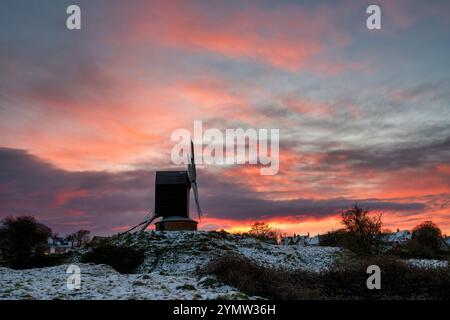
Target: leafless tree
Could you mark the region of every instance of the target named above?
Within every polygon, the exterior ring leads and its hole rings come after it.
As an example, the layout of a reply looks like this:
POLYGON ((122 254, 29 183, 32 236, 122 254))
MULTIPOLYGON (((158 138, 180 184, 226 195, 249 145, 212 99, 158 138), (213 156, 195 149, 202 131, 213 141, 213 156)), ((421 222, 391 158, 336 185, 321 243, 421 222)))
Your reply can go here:
POLYGON ((80 246, 90 241, 90 231, 88 230, 80 230, 67 236, 67 239, 73 242, 75 246, 80 246))
POLYGON ((360 255, 368 255, 377 253, 381 244, 382 214, 380 213, 369 214, 369 210, 361 208, 357 203, 351 208, 341 212, 341 221, 345 228, 347 235, 346 244, 349 249, 360 255))
POLYGON ((275 240, 277 236, 277 232, 269 225, 267 223, 261 222, 256 222, 251 225, 250 231, 248 233, 249 235, 259 239, 271 240, 275 240))

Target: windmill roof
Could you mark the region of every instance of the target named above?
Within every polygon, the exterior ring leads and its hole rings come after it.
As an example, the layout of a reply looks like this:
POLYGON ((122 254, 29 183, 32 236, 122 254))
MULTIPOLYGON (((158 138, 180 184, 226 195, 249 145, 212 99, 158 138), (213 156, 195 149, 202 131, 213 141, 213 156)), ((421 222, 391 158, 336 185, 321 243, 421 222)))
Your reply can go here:
POLYGON ((157 171, 156 174, 156 184, 188 184, 189 182, 189 178, 187 172, 188 171, 157 171))

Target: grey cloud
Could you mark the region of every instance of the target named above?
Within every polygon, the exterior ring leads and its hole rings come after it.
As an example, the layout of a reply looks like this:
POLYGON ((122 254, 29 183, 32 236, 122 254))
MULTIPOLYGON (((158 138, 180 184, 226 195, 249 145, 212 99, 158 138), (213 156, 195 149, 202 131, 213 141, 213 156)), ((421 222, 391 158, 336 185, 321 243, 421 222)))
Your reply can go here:
MULTIPOLYGON (((106 172, 70 172, 59 169, 21 150, 5 148, 0 148, 0 216, 15 215, 33 215, 59 232, 70 232, 78 227, 89 228, 98 234, 111 233, 113 228, 126 225, 132 225, 140 221, 153 205, 154 172, 139 170, 116 173, 106 172), (58 195, 67 192, 73 195, 58 204, 58 195), (84 215, 76 215, 80 211, 84 215)), ((202 206, 209 217, 240 220, 248 220, 290 216, 298 218, 326 217, 350 206, 356 201, 362 205, 374 210, 387 211, 391 210, 415 213, 424 209, 424 204, 412 202, 404 204, 374 199, 339 199, 317 200, 301 199, 286 201, 274 201, 261 199, 261 195, 252 191, 241 185, 222 180, 219 173, 201 172, 199 179, 202 206)))

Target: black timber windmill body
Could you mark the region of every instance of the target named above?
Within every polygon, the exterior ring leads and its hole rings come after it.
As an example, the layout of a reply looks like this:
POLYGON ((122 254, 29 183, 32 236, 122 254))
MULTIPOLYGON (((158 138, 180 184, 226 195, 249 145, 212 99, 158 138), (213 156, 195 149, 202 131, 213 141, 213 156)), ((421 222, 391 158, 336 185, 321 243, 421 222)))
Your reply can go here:
POLYGON ((165 230, 197 230, 197 222, 189 217, 190 197, 190 190, 193 190, 198 217, 200 218, 202 214, 199 202, 196 167, 195 168, 194 146, 191 140, 191 152, 187 171, 157 171, 155 178, 155 206, 152 214, 143 222, 127 231, 127 233, 139 227, 142 232, 157 218, 161 217, 162 219, 156 222, 156 230, 162 231, 165 230))

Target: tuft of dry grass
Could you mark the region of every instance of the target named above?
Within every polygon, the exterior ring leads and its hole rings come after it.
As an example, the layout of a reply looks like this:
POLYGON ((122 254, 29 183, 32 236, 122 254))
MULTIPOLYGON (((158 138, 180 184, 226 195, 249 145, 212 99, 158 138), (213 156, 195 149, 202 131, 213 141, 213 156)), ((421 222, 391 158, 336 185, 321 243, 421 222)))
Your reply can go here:
POLYGON ((271 268, 262 266, 244 257, 236 255, 227 255, 210 262, 207 267, 199 271, 200 275, 210 274, 216 276, 219 281, 232 286, 249 295, 279 300, 316 299, 338 299, 342 300, 349 299, 441 299, 450 299, 450 268, 422 269, 407 265, 397 258, 384 256, 342 261, 335 264, 330 270, 319 273, 301 270, 292 271, 279 268, 271 268), (366 283, 367 279, 370 275, 366 273, 368 265, 378 265, 381 270, 381 290, 368 290, 366 283))

